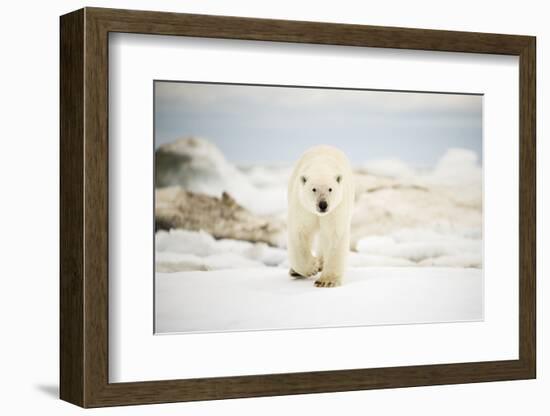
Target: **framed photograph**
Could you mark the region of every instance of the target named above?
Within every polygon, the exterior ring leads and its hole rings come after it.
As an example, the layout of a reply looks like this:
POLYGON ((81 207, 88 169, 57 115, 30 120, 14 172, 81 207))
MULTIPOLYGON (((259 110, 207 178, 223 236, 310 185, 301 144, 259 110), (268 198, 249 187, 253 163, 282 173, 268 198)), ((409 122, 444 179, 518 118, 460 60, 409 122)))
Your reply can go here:
POLYGON ((535 37, 461 32, 91 8, 61 16, 61 145, 60 398, 83 407, 92 407, 526 379, 536 377, 535 288, 536 211, 535 146, 535 37))

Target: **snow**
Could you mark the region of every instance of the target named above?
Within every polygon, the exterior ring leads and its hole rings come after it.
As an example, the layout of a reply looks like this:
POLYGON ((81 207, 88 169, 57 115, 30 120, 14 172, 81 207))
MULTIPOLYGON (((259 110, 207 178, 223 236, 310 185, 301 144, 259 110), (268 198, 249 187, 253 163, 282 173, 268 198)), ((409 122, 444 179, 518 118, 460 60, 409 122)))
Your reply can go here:
MULTIPOLYGON (((439 322, 472 321, 483 319, 482 172, 476 153, 463 149, 449 149, 432 169, 416 169, 397 159, 367 161, 355 169, 356 199, 351 229, 352 244, 344 286, 331 289, 314 288, 313 279, 293 280, 288 275, 288 256, 283 242, 279 248, 265 244, 227 239, 217 240, 207 233, 185 230, 160 231, 156 233, 156 311, 156 329, 159 333, 228 331, 361 325, 405 324, 439 322)), ((286 216, 286 189, 292 166, 284 164, 276 165, 233 166, 217 148, 204 139, 191 138, 177 141, 169 150, 176 153, 187 162, 175 168, 168 166, 164 180, 188 190, 218 196, 225 190, 240 204, 256 215, 274 216, 284 221, 286 216)))
POLYGON ((173 229, 169 231, 160 231, 156 233, 156 272, 171 272, 195 270, 199 271, 237 268, 242 267, 275 266, 286 266, 287 258, 286 250, 269 246, 264 243, 257 243, 228 239, 221 239, 217 240, 207 233, 184 230, 177 230, 173 229))
POLYGON ((370 173, 374 175, 383 176, 393 178, 402 178, 411 177, 415 174, 414 170, 401 160, 397 159, 380 159, 367 162, 364 164, 364 168, 370 173))
POLYGON ((469 267, 481 267, 482 241, 478 238, 463 237, 458 233, 438 233, 432 230, 416 229, 403 229, 385 236, 369 236, 358 241, 357 246, 358 252, 406 259, 417 263, 430 260, 419 265, 425 264, 447 266, 464 264, 462 260, 458 262, 457 258, 463 258, 467 255, 469 267))
POLYGON ((482 270, 467 268, 370 267, 370 268, 349 268, 344 284, 336 288, 316 288, 313 284, 313 279, 291 279, 285 270, 278 268, 244 268, 237 270, 223 270, 204 272, 156 273, 156 333, 206 332, 328 327, 470 321, 483 320, 482 283, 482 270))
MULTIPOLYGON (((352 249, 358 252, 350 255, 350 266, 453 267, 482 267, 482 217, 481 170, 475 153, 462 149, 449 149, 432 170, 416 171, 401 161, 394 159, 367 162, 364 167, 377 175, 360 170, 356 172, 358 192, 352 223, 352 249)), ((284 219, 286 215, 286 183, 291 168, 285 165, 265 166, 233 167, 218 150, 205 140, 189 139, 176 142, 178 151, 190 157, 199 168, 192 168, 191 172, 197 176, 186 174, 186 185, 192 190, 215 194, 222 189, 233 189, 236 200, 257 214, 269 213, 284 219), (198 174, 206 166, 216 166, 213 172, 198 174)), ((216 240, 206 233, 181 230, 156 233, 157 251, 199 256, 182 258, 171 255, 157 258, 157 271, 216 270, 225 267, 215 255, 230 253, 226 268, 251 267, 260 263, 266 266, 288 267, 283 241, 279 248, 242 241, 228 240, 216 240)))
MULTIPOLYGON (((201 271, 225 269, 233 269, 241 267, 259 267, 263 266, 289 268, 286 249, 271 247, 264 243, 257 243, 228 239, 216 240, 207 233, 184 230, 157 231, 156 238, 156 268, 157 272, 201 271)), ((364 238, 358 242, 358 252, 350 252, 348 262, 351 267, 391 266, 411 267, 424 266, 481 267, 480 240, 441 235, 429 231, 409 230, 402 230, 389 236, 364 238)))
MULTIPOLYGON (((476 153, 465 149, 448 149, 432 169, 416 169, 397 159, 374 160, 365 162, 356 172, 357 197, 352 224, 352 249, 359 253, 350 257, 351 264, 361 266, 379 266, 482 267, 482 172, 476 153)), ((257 215, 272 215, 284 220, 286 216, 286 185, 292 167, 285 164, 236 167, 227 160, 218 148, 204 139, 189 137, 164 146, 163 149, 185 157, 185 167, 166 169, 166 176, 186 189, 218 196, 225 190, 241 204, 257 215)), ((234 254, 226 268, 249 264, 248 259, 269 266, 287 266, 283 240, 280 248, 234 240, 215 241, 209 234, 173 230, 168 234, 157 233, 157 251, 192 254, 201 258, 178 259, 164 257, 158 270, 210 270, 218 267, 214 255, 228 252, 234 254)))
POLYGON ((220 150, 206 139, 195 137, 178 139, 171 143, 162 145, 159 149, 160 153, 167 153, 178 156, 182 161, 176 165, 170 162, 162 162, 162 158, 157 160, 157 186, 164 187, 178 185, 189 191, 220 197, 223 192, 227 192, 242 205, 254 213, 261 215, 277 214, 286 209, 286 193, 285 186, 280 186, 286 182, 286 176, 282 177, 280 168, 275 176, 269 172, 263 172, 258 169, 253 172, 256 180, 260 180, 260 185, 256 185, 248 176, 228 161, 220 150), (265 180, 271 181, 273 186, 262 186, 261 181, 262 172, 265 180), (274 177, 282 178, 273 184, 274 177), (271 177, 266 180, 266 175, 271 177))
POLYGON ((385 255, 376 255, 351 252, 348 256, 348 265, 351 267, 360 267, 383 266, 392 266, 411 267, 416 265, 415 263, 409 260, 403 258, 393 257, 385 255))
POLYGON ((168 273, 182 271, 203 271, 227 269, 233 269, 257 267, 265 267, 263 263, 245 258, 237 254, 233 253, 215 254, 202 257, 192 254, 188 254, 172 252, 157 252, 155 260, 156 270, 158 272, 168 273))
POLYGON ((438 162, 435 167, 432 174, 428 178, 431 182, 435 183, 451 185, 460 185, 479 184, 481 180, 481 168, 478 164, 478 158, 476 153, 465 149, 450 148, 438 162))

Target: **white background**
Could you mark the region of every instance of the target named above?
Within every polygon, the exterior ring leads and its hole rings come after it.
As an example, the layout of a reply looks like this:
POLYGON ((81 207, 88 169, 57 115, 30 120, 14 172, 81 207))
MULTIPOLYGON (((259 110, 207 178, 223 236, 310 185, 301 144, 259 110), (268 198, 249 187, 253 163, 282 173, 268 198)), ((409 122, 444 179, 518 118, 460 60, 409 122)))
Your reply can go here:
POLYGON ((58 370, 58 49, 58 16, 83 5, 310 20, 538 35, 538 161, 539 165, 538 304, 539 353, 538 380, 329 394, 162 405, 87 411, 88 414, 260 414, 302 413, 331 414, 402 414, 445 415, 480 414, 546 414, 550 405, 547 392, 550 387, 550 365, 543 352, 546 335, 541 329, 548 313, 543 304, 550 299, 544 280, 542 243, 550 230, 540 216, 548 204, 547 192, 541 193, 549 171, 542 166, 550 162, 550 146, 545 144, 544 118, 545 104, 550 94, 544 74, 546 60, 550 53, 550 34, 544 2, 461 1, 452 3, 431 1, 390 1, 372 4, 342 0, 338 2, 259 1, 136 1, 98 2, 63 1, 6 3, 2 11, 2 103, 2 149, 0 153, 1 187, 3 192, 1 221, 2 239, 3 280, 1 310, 3 332, 0 359, 2 399, 0 407, 5 414, 76 414, 83 410, 57 400, 58 370))
POLYGON ((408 51, 368 48, 364 49, 324 46, 310 46, 228 40, 194 39, 154 36, 114 34, 110 41, 110 179, 110 257, 110 351, 110 381, 119 382, 328 370, 513 359, 518 359, 518 232, 518 186, 519 181, 518 128, 518 58, 503 56, 408 51), (371 326, 310 330, 268 331, 160 336, 152 336, 153 318, 152 273, 153 267, 153 165, 152 126, 153 100, 152 79, 240 82, 285 85, 307 85, 473 93, 483 92, 484 242, 484 322, 371 326))

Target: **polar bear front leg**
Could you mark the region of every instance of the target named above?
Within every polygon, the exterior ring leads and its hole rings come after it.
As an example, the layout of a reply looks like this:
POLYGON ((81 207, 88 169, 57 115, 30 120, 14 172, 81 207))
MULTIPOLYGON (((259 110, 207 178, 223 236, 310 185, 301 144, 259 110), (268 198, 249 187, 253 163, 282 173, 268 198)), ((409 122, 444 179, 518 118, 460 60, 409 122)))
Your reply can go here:
POLYGON ((312 248, 314 237, 317 231, 314 226, 308 227, 303 225, 299 228, 289 233, 288 249, 289 255, 290 269, 289 274, 296 278, 313 276, 319 272, 322 266, 321 259, 312 255, 312 248))
POLYGON ((323 269, 320 277, 315 282, 315 286, 320 287, 335 287, 341 285, 346 266, 349 249, 349 229, 343 232, 337 233, 332 230, 325 230, 321 226, 321 245, 324 262, 323 269))

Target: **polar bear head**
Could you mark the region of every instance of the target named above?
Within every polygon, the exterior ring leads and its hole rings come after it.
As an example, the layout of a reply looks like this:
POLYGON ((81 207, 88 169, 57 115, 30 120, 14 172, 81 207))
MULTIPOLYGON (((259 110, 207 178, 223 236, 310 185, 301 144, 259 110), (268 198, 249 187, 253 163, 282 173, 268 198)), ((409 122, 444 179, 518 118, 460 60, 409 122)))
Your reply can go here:
POLYGON ((344 179, 342 174, 332 169, 317 169, 305 170, 299 177, 299 199, 303 207, 308 211, 319 216, 323 216, 328 214, 338 207, 342 200, 344 191, 342 184, 344 179))

